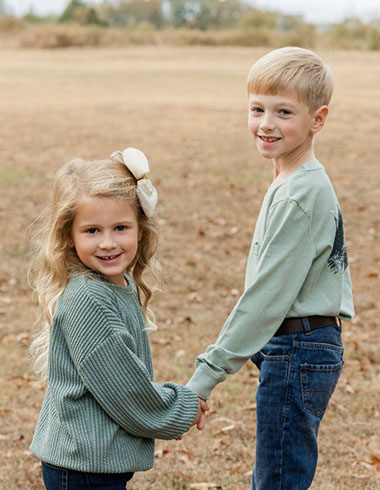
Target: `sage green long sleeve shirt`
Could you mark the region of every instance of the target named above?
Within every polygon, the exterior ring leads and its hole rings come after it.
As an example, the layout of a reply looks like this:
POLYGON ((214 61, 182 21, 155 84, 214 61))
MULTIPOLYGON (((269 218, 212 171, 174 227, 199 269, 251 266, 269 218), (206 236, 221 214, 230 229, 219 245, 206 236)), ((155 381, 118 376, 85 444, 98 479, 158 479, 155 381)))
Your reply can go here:
POLYGON ((94 279, 81 275, 70 281, 59 299, 51 326, 48 375, 48 386, 31 447, 32 452, 43 461, 57 466, 85 472, 112 473, 132 472, 153 467, 155 438, 166 439, 176 438, 188 429, 196 416, 198 408, 198 397, 194 392, 183 386, 171 383, 161 386, 153 381, 153 371, 150 347, 143 316, 133 281, 129 276, 129 285, 124 288, 96 275, 94 279))
POLYGON ((244 291, 224 325, 214 345, 210 345, 205 352, 197 358, 197 367, 187 386, 198 393, 201 398, 208 399, 213 388, 230 374, 235 373, 270 340, 282 322, 287 317, 301 317, 315 315, 336 316, 344 320, 350 320, 354 314, 351 283, 348 265, 343 223, 337 198, 323 166, 316 160, 303 165, 276 187, 266 193, 256 225, 247 265, 244 291))

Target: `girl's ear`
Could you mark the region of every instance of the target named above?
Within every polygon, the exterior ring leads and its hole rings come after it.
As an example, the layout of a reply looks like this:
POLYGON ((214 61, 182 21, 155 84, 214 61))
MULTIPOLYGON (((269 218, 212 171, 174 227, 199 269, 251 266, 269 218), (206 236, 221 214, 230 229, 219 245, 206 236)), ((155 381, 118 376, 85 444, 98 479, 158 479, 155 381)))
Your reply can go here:
POLYGON ((313 134, 315 134, 321 130, 325 123, 328 113, 328 107, 325 105, 319 108, 314 112, 313 117, 312 127, 311 129, 313 134))
POLYGON ((142 229, 139 229, 138 234, 138 241, 142 241, 141 240, 143 236, 144 232, 142 229))
POLYGON ((72 239, 72 238, 69 237, 68 240, 68 244, 70 248, 74 248, 74 243, 72 239))

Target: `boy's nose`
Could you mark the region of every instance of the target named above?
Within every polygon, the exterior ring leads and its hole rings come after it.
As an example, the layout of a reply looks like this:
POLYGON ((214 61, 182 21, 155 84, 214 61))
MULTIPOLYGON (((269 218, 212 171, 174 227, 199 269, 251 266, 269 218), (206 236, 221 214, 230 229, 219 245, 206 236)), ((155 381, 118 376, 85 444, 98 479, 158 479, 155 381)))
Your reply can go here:
POLYGON ((261 129, 263 129, 265 131, 272 131, 274 128, 274 124, 273 120, 270 115, 265 115, 261 122, 261 129))

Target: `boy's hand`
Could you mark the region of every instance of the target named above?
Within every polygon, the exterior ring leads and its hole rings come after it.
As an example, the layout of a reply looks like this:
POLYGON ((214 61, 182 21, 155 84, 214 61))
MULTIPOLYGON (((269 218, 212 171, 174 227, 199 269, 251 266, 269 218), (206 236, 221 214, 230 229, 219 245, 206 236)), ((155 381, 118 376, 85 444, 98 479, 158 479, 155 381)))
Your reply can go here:
POLYGON ((203 430, 204 426, 205 428, 206 418, 206 411, 210 410, 205 400, 199 398, 199 406, 201 410, 201 415, 199 420, 197 423, 197 429, 199 430, 203 430))
MULTIPOLYGON (((206 418, 205 412, 209 410, 209 408, 205 400, 199 398, 198 412, 193 422, 190 427, 190 428, 195 425, 197 425, 197 429, 199 430, 203 430, 205 426, 206 418)), ((181 436, 177 437, 176 440, 182 440, 183 436, 182 434, 181 436)))
POLYGON ((206 401, 200 398, 199 399, 199 403, 197 415, 192 424, 192 426, 197 425, 198 430, 202 430, 205 426, 206 418, 205 412, 209 410, 209 408, 206 403, 206 401))

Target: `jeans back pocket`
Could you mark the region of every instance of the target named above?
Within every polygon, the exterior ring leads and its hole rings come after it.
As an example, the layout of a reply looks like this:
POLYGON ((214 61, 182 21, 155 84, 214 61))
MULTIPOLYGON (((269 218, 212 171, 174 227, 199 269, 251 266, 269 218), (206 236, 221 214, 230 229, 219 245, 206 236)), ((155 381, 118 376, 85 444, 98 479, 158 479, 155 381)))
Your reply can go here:
POLYGON ((317 417, 322 418, 332 394, 334 391, 342 370, 343 364, 343 360, 335 364, 311 364, 305 363, 300 366, 302 395, 303 405, 304 409, 317 417))

